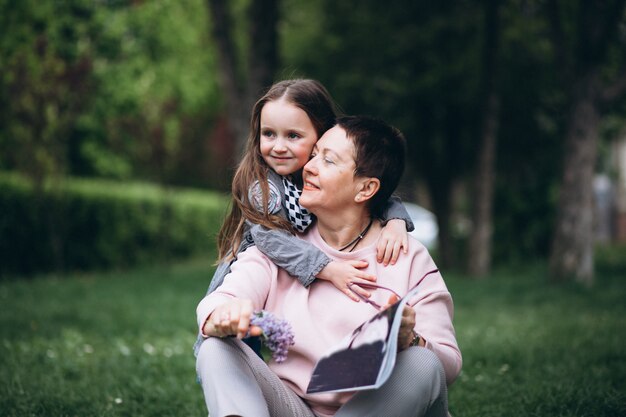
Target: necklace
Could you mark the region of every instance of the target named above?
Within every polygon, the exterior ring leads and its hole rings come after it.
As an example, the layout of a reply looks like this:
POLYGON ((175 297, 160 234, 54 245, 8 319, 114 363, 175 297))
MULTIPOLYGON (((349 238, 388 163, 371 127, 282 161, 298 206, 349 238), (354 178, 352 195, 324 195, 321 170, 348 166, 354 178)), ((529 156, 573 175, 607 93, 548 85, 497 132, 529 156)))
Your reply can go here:
POLYGON ((358 244, 365 236, 369 230, 373 222, 373 218, 372 220, 371 218, 368 224, 362 232, 353 240, 349 243, 343 247, 339 249, 339 251, 343 251, 348 248, 350 248, 351 249, 347 252, 352 252, 358 244))

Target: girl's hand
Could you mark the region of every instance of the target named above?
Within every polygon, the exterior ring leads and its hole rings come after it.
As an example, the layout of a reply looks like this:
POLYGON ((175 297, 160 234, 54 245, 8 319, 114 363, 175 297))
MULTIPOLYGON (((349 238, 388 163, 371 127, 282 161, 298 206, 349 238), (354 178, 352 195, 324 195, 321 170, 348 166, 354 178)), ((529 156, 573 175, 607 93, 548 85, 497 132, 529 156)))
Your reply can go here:
MULTIPOLYGON (((414 309, 405 304, 403 307, 401 322, 398 334, 398 351, 401 351, 409 347, 415 336, 415 334, 413 330, 416 323, 416 314, 414 309)), ((399 300, 395 294, 389 297, 388 304, 383 308, 387 308, 399 300)), ((420 346, 423 346, 421 339, 420 341, 420 346)))
POLYGON ((408 253, 408 234, 406 230, 406 226, 404 220, 398 219, 392 219, 387 222, 380 235, 377 246, 377 261, 384 264, 386 267, 390 262, 393 266, 396 262, 402 249, 405 254, 408 253))
POLYGON ((334 286, 345 294, 355 302, 360 302, 359 298, 352 290, 356 291, 365 297, 370 297, 371 293, 358 286, 359 283, 376 282, 376 277, 360 270, 368 266, 368 261, 348 261, 344 262, 336 261, 331 261, 318 273, 317 278, 326 280, 332 282, 334 286), (348 286, 349 283, 357 284, 351 290, 348 286))
POLYGON ((253 311, 252 300, 240 299, 236 298, 216 308, 207 319, 203 328, 203 335, 210 337, 219 337, 236 336, 240 339, 244 337, 250 330, 250 336, 257 336, 261 334, 261 329, 256 326, 250 326, 250 321, 253 311))

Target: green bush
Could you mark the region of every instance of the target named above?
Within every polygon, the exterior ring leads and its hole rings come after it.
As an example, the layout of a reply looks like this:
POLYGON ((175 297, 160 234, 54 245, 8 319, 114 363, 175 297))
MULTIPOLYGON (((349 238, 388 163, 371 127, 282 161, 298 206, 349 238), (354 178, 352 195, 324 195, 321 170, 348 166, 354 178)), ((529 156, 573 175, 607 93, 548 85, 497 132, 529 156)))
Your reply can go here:
POLYGON ((122 183, 90 179, 66 179, 56 183, 49 182, 40 187, 35 187, 23 178, 9 174, 0 174, 0 275, 18 275, 54 271, 103 269, 114 267, 122 267, 184 257, 213 250, 215 236, 225 212, 226 199, 214 192, 182 189, 165 189, 151 184, 139 183, 122 183))
POLYGON ((623 274, 626 269, 626 243, 620 242, 621 243, 605 244, 600 244, 596 245, 595 256, 596 272, 602 274, 619 273, 623 274))

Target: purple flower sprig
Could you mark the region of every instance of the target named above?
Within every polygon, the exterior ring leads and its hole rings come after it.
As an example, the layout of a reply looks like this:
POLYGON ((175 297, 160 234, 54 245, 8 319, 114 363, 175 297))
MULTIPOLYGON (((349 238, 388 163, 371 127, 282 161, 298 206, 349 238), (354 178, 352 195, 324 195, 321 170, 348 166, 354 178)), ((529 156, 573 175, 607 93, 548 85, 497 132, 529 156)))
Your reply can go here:
POLYGON ((260 327, 262 330, 261 339, 271 352, 274 360, 279 363, 284 361, 287 357, 289 347, 294 345, 294 336, 291 326, 288 322, 277 317, 273 314, 264 310, 262 310, 254 313, 251 319, 251 324, 260 327))

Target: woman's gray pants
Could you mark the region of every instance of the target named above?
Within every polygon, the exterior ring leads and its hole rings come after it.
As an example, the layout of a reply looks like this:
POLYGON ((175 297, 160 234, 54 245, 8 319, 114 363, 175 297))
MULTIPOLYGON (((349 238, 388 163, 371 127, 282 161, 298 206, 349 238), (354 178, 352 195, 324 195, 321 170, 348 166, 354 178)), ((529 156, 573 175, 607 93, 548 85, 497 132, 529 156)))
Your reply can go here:
MULTIPOLYGON (((204 393, 205 400, 211 417, 237 416, 252 417, 314 417, 315 415, 302 399, 286 386, 250 348, 238 339, 232 338, 223 339, 212 337, 204 341, 200 347, 196 365, 204 393)), ((434 353, 427 349, 419 347, 412 347, 399 353, 393 372, 388 381, 377 390, 361 391, 336 412, 336 417, 361 417, 365 416, 386 417, 396 416, 401 417, 419 416, 436 417, 447 417, 447 390, 443 368, 439 360, 434 353)))

